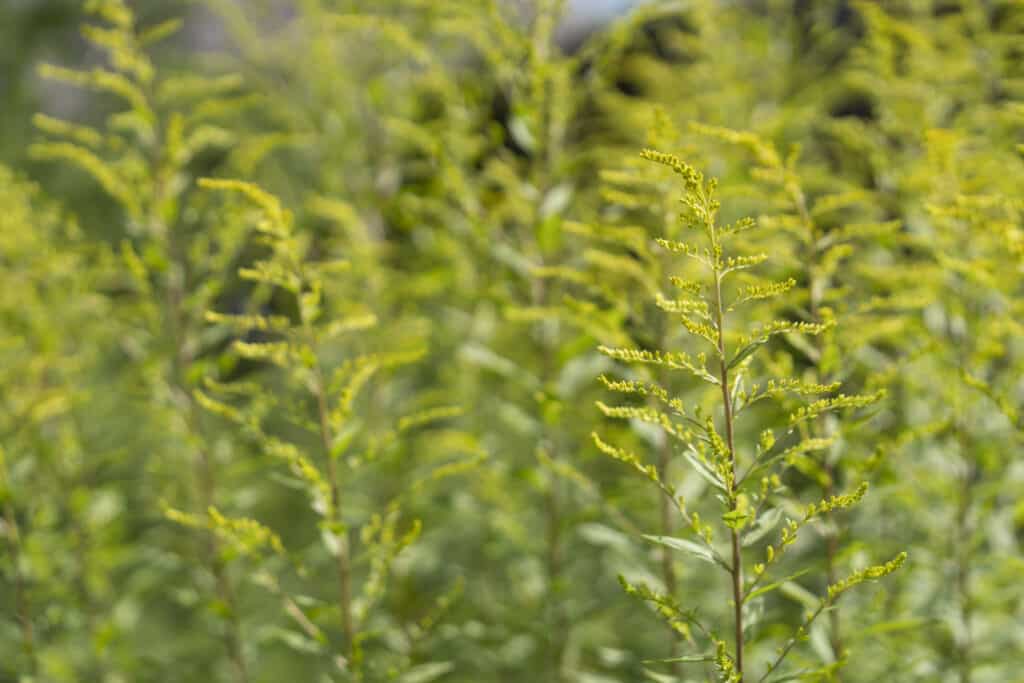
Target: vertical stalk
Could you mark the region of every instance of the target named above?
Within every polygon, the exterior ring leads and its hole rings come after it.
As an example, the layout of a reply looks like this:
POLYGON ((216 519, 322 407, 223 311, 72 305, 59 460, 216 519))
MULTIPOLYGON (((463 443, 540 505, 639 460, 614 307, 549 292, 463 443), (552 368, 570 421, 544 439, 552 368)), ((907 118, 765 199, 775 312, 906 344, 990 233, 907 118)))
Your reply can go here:
MULTIPOLYGON (((798 184, 793 183, 790 193, 804 226, 807 250, 803 260, 808 284, 808 307, 812 323, 822 323, 820 312, 823 285, 818 277, 817 268, 816 230, 808 209, 805 196, 798 184)), ((829 523, 825 544, 825 564, 827 585, 836 584, 838 577, 836 566, 839 543, 838 519, 829 511, 825 516, 829 523)), ((837 605, 829 613, 830 644, 836 661, 841 660, 844 650, 841 634, 841 614, 837 605)), ((835 495, 835 468, 827 453, 822 462, 826 480, 823 492, 826 500, 835 495)), ((819 357, 813 360, 814 382, 825 383, 820 368, 820 360, 824 352, 824 342, 821 335, 815 335, 813 343, 819 357)), ((812 422, 817 435, 824 435, 827 430, 824 423, 825 415, 820 415, 812 422)), ((832 673, 832 680, 841 681, 838 670, 832 673)))
MULTIPOLYGON (((552 123, 553 87, 550 77, 544 77, 535 84, 538 88, 530 90, 530 96, 539 114, 538 129, 538 148, 531 160, 531 180, 538 193, 538 199, 533 205, 532 235, 534 247, 538 246, 537 231, 542 224, 541 205, 553 183, 551 177, 555 163, 556 148, 552 123)), ((555 473, 546 496, 546 564, 549 590, 556 590, 561 586, 563 570, 562 507, 560 480, 555 473)), ((553 22, 560 10, 556 2, 538 3, 531 31, 531 69, 548 68, 551 64, 553 22)), ((554 683, 562 679, 561 669, 567 630, 560 599, 552 595, 548 603, 550 680, 554 683)), ((549 339, 543 339, 540 377, 545 388, 553 373, 553 360, 549 339)), ((544 306, 547 299, 548 289, 543 281, 534 280, 531 295, 533 306, 544 306)), ((557 461, 559 453, 556 443, 542 435, 541 446, 546 441, 551 441, 550 458, 557 461)), ((543 263, 543 253, 538 247, 539 258, 543 263)))
MULTIPOLYGON (((341 499, 336 460, 331 453, 332 436, 330 430, 326 383, 322 366, 317 359, 314 370, 316 379, 315 396, 317 403, 319 428, 323 453, 326 463, 330 500, 328 519, 332 533, 343 524, 341 517, 341 499)), ((351 563, 349 551, 349 536, 346 530, 335 555, 335 570, 339 593, 339 606, 346 651, 350 664, 354 662, 356 653, 355 632, 352 605, 351 576, 351 563)))
MULTIPOLYGON (((666 546, 660 546, 660 559, 662 578, 667 595, 674 597, 678 588, 678 580, 675 570, 673 551, 666 546)), ((670 498, 659 491, 658 496, 660 526, 662 535, 670 537, 674 534, 673 515, 678 509, 670 498)), ((667 479, 667 474, 672 454, 671 440, 665 438, 659 449, 658 472, 663 481, 667 479)), ((681 647, 683 638, 671 625, 668 629, 670 638, 669 657, 675 659, 682 655, 681 647)), ((659 341, 659 348, 667 348, 668 342, 664 317, 658 316, 657 337, 659 341)), ((679 662, 675 662, 670 665, 670 671, 678 678, 682 673, 682 668, 679 662)))
MULTIPOLYGON (((826 538, 826 554, 825 552, 827 585, 831 586, 837 583, 838 577, 836 570, 836 559, 839 543, 837 523, 830 511, 827 516, 832 525, 826 538)), ((841 621, 839 609, 835 608, 829 612, 830 626, 830 643, 837 662, 843 656, 844 650, 841 634, 841 621)), ((825 463, 827 482, 824 491, 825 500, 831 499, 835 493, 834 476, 834 468, 830 463, 825 463)), ((840 681, 838 670, 833 673, 833 680, 840 681)))
MULTIPOLYGON (((547 566, 549 587, 557 591, 561 583, 562 563, 560 499, 556 481, 551 482, 552 487, 547 496, 547 566)), ((561 665, 565 639, 565 627, 562 616, 562 611, 559 607, 560 600, 553 596, 549 603, 551 611, 550 662, 553 682, 561 679, 561 665)))
MULTIPOLYGON (((76 537, 77 569, 74 583, 85 614, 86 626, 90 642, 96 642, 96 600, 89 586, 88 575, 93 555, 93 541, 91 532, 87 525, 69 504, 68 509, 72 529, 76 537)), ((84 439, 85 431, 77 409, 73 408, 69 411, 72 430, 75 435, 75 441, 83 452, 88 452, 84 439)), ((95 663, 91 676, 101 680, 105 678, 106 656, 100 652, 94 652, 95 663)), ((57 476, 66 490, 72 490, 75 480, 74 473, 63 474, 58 467, 57 476)), ((74 391, 74 387, 65 381, 65 389, 69 394, 74 391)), ((84 479, 84 483, 88 488, 91 483, 87 477, 80 474, 79 478, 84 479)))
MULTIPOLYGON (((666 546, 661 546, 660 554, 662 577, 667 595, 674 597, 677 589, 677 579, 674 566, 672 550, 666 546)), ((673 507, 668 497, 661 493, 659 497, 659 508, 661 533, 666 536, 672 536, 673 531, 672 518, 673 507)), ((671 454, 670 443, 666 438, 660 449, 658 467, 659 476, 663 478, 667 471, 671 454)), ((670 658, 678 658, 681 654, 681 636, 674 628, 670 628, 670 658)), ((670 669, 677 678, 681 672, 679 662, 670 664, 670 669)))
MULTIPOLYGON (((200 437, 193 465, 194 486, 193 495, 199 500, 200 514, 207 514, 207 510, 216 505, 216 481, 212 460, 201 438, 202 433, 200 409, 189 390, 186 372, 192 358, 186 344, 184 331, 186 313, 184 309, 185 288, 187 273, 187 257, 179 252, 180 245, 174 240, 175 232, 162 216, 172 178, 180 169, 167 157, 159 126, 154 126, 155 139, 152 144, 149 168, 154 190, 146 218, 151 235, 163 240, 170 264, 165 289, 164 314, 166 330, 172 341, 171 371, 170 384, 172 391, 183 406, 186 424, 190 434, 200 437)), ((224 639, 228 656, 233 664, 235 683, 250 683, 250 678, 242 646, 241 625, 237 610, 234 588, 220 555, 220 545, 214 534, 207 534, 201 557, 215 577, 217 597, 225 607, 227 615, 224 639)), ((142 83, 141 88, 149 105, 156 111, 155 93, 150 84, 142 83)))
POLYGON ((21 539, 20 532, 13 506, 8 498, 4 506, 4 514, 7 527, 7 537, 10 548, 14 579, 15 607, 21 630, 22 642, 22 648, 28 664, 28 672, 34 676, 37 669, 37 662, 35 652, 35 637, 28 600, 28 591, 22 576, 20 567, 21 561, 21 539))
MULTIPOLYGON (((184 312, 183 307, 185 270, 184 259, 178 255, 172 231, 163 226, 156 234, 167 234, 167 247, 172 265, 166 289, 165 314, 173 347, 171 386, 184 406, 184 415, 188 430, 200 440, 193 463, 194 494, 198 500, 201 514, 216 506, 216 478, 211 457, 201 438, 202 433, 200 409, 188 388, 186 371, 192 359, 186 346, 184 335, 184 312)), ((241 627, 234 588, 220 553, 220 545, 214 534, 206 534, 202 556, 215 579, 217 597, 224 604, 227 615, 224 637, 226 649, 234 670, 234 677, 237 683, 249 683, 250 679, 242 645, 241 627)), ((158 166, 155 172, 157 179, 154 207, 159 206, 163 199, 162 168, 158 166)), ((155 224, 159 219, 152 218, 155 224)))
MULTIPOLYGON (((958 390, 953 408, 955 412, 954 425, 962 468, 957 495, 957 505, 954 522, 954 553, 956 565, 955 587, 957 604, 963 633, 956 645, 957 664, 959 683, 972 683, 972 657, 973 641, 970 623, 972 612, 972 598, 969 584, 971 569, 971 545, 970 509, 973 503, 973 481, 975 474, 975 464, 970 460, 971 454, 970 444, 964 417, 964 408, 961 394, 958 390)), ((967 339, 956 332, 947 321, 947 341, 957 347, 957 370, 961 377, 965 374, 967 363, 967 339)), ((964 306, 962 313, 966 319, 970 306, 964 306)), ((964 293, 957 291, 956 296, 967 298, 964 293)))
POLYGON ((970 509, 973 503, 973 480, 975 473, 975 466, 969 459, 969 444, 964 424, 958 419, 955 425, 960 454, 963 461, 963 469, 959 483, 954 523, 955 535, 955 557, 956 565, 955 588, 960 621, 963 629, 963 633, 956 646, 958 677, 959 683, 972 683, 973 660, 972 656, 973 642, 970 622, 973 609, 973 601, 970 589, 971 561, 971 546, 970 509))
MULTIPOLYGON (((738 503, 735 487, 737 469, 734 445, 733 413, 723 326, 724 318, 721 289, 722 274, 718 268, 717 257, 714 268, 715 290, 715 310, 717 334, 717 346, 720 363, 720 382, 723 400, 726 440, 732 472, 732 480, 728 491, 730 511, 735 511, 738 503)), ((743 572, 739 533, 737 529, 731 529, 731 539, 732 561, 730 569, 734 609, 735 666, 739 677, 739 683, 743 683, 744 653, 743 614, 743 572)))
MULTIPOLYGON (((960 617, 964 631, 962 638, 957 645, 958 673, 959 683, 972 683, 972 649, 973 645, 970 621, 972 614, 972 597, 970 591, 970 544, 967 540, 970 534, 969 523, 969 513, 972 500, 971 480, 973 475, 973 466, 965 466, 960 488, 955 523, 957 543, 956 558, 956 587, 960 617)), ((961 431, 961 444, 966 441, 961 431)))
MULTIPOLYGON (((563 569, 562 534, 562 506, 560 482, 559 477, 555 474, 545 495, 545 533, 546 553, 545 563, 549 591, 557 591, 561 584, 563 569)), ((561 679, 560 671, 565 639, 565 626, 559 600, 553 594, 547 603, 549 627, 548 650, 551 681, 557 681, 561 679)), ((552 374, 552 355, 546 339, 542 339, 542 352, 540 374, 541 382, 546 385, 552 374)), ((543 306, 547 298, 547 289, 543 281, 534 281, 531 296, 533 306, 543 306)), ((554 461, 558 459, 559 453, 557 446, 542 434, 539 442, 542 449, 547 441, 550 445, 548 456, 554 461)))

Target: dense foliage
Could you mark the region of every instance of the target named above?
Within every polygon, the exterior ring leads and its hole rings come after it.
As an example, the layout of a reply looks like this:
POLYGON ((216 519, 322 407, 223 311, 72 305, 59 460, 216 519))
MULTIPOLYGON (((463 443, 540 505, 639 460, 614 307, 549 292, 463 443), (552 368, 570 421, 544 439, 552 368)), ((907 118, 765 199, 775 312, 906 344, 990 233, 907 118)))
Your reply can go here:
POLYGON ((7 104, 0 120, 0 682, 551 681, 556 682, 1017 681, 1024 656, 1024 270, 1024 6, 1018 0, 742 0, 704 4, 650 0, 579 42, 566 36, 565 16, 579 5, 558 0, 346 0, 146 2, 29 0, 0 6, 0 81, 7 104))

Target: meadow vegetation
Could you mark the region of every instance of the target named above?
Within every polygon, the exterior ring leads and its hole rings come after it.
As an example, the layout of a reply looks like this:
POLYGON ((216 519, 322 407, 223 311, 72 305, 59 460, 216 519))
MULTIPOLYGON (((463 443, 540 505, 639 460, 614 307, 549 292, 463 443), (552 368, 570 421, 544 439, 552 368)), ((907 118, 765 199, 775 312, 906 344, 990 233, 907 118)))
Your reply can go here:
POLYGON ((571 2, 537 0, 528 11, 498 0, 302 0, 294 2, 51 0, 0 7, 0 63, 10 105, 0 118, 0 682, 319 682, 780 683, 787 681, 1010 683, 1024 663, 1024 6, 1017 0, 748 0, 704 4, 651 0, 567 50, 558 30, 571 2))

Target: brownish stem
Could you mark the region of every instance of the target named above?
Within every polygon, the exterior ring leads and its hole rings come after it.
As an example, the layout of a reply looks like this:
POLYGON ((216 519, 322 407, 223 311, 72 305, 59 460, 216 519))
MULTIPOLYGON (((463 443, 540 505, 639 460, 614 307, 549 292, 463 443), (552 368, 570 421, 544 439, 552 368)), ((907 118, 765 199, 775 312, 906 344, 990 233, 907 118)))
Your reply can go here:
MULTIPOLYGON (((341 496, 336 461, 331 452, 331 437, 326 394, 326 384, 319 361, 316 365, 316 396, 321 442, 325 458, 330 496, 329 521, 332 533, 343 526, 341 515, 341 496)), ((348 534, 346 530, 335 555, 335 571, 338 584, 342 629, 349 661, 354 661, 356 653, 355 632, 352 607, 351 566, 349 550, 348 534)))
MULTIPOLYGON (((820 313, 822 288, 819 284, 817 269, 817 251, 815 245, 815 227, 807 207, 806 198, 801 190, 797 189, 793 192, 793 200, 807 232, 807 253, 805 257, 807 268, 810 316, 813 323, 821 323, 820 313)), ((831 525, 826 538, 825 557, 827 585, 833 585, 838 579, 836 567, 839 544, 839 521, 830 512, 825 515, 831 525)), ((841 635, 841 613, 837 606, 829 612, 830 634, 830 643, 836 662, 840 661, 844 653, 843 643, 841 635)), ((835 468, 826 455, 823 463, 826 477, 826 484, 824 488, 825 499, 830 499, 835 493, 835 468)), ((820 359, 824 351, 821 335, 815 337, 815 348, 819 354, 818 359, 814 360, 815 381, 825 383, 820 370, 820 359)), ((820 416, 815 422, 819 435, 823 435, 825 430, 820 416)), ((832 674, 832 680, 840 683, 841 679, 838 669, 832 674)))
POLYGON ((972 501, 972 488, 973 466, 966 462, 967 452, 966 438, 961 427, 959 430, 962 456, 965 460, 965 466, 958 498, 956 517, 956 556, 957 560, 956 587, 961 622, 965 631, 957 647, 958 671, 960 683, 971 683, 973 666, 972 657, 973 642, 970 623, 973 608, 969 582, 971 569, 970 564, 970 541, 969 514, 972 501))
MULTIPOLYGON (((238 683, 249 683, 250 678, 244 654, 240 620, 237 608, 237 600, 233 584, 221 556, 220 544, 214 535, 208 533, 205 537, 205 554, 209 567, 215 578, 217 597, 224 604, 226 611, 226 627, 224 635, 225 646, 235 673, 235 678, 238 683)), ((205 447, 199 446, 196 466, 197 485, 204 510, 216 506, 215 489, 215 478, 210 454, 205 447)), ((190 428, 198 430, 199 417, 198 407, 189 395, 188 411, 190 428)))
MULTIPOLYGON (((731 512, 737 508, 738 500, 735 489, 736 474, 737 470, 734 444, 733 413, 723 326, 723 313, 721 287, 721 275, 716 269, 715 278, 717 345, 720 362, 720 380, 723 402, 726 439, 732 473, 732 481, 729 488, 729 503, 731 512)), ((732 561, 730 569, 734 609, 735 666, 739 679, 739 683, 743 683, 744 657, 743 614, 743 572, 739 533, 737 529, 731 529, 731 539, 732 561)))
POLYGON ((4 507, 4 512, 13 568, 15 600, 15 607, 22 634, 22 648, 28 663, 29 674, 35 674, 37 667, 35 652, 35 635, 28 602, 28 590, 20 570, 21 560, 21 539, 14 509, 8 500, 4 507))
MULTIPOLYGON (((677 581, 671 548, 662 545, 660 553, 662 576, 665 587, 666 594, 674 597, 677 589, 677 581)), ((659 508, 661 528, 663 535, 671 536, 673 531, 672 518, 673 509, 670 499, 664 495, 659 495, 659 508)), ((667 471, 671 454, 671 448, 669 443, 666 439, 660 450, 658 467, 660 475, 663 479, 667 471)), ((670 628, 670 658, 678 658, 681 654, 681 636, 674 628, 670 628)), ((673 663, 670 668, 674 675, 678 676, 681 671, 680 663, 673 663)))
MULTIPOLYGON (((827 513, 832 526, 826 538, 826 573, 828 585, 831 586, 837 582, 836 560, 839 544, 839 532, 831 513, 827 513)), ((841 634, 841 624, 840 613, 838 609, 834 609, 829 612, 830 624, 830 641, 833 653, 838 662, 844 654, 844 649, 841 634)), ((825 499, 831 499, 835 492, 834 467, 826 462, 825 468, 827 483, 824 491, 825 499)), ((837 671, 833 675, 833 680, 840 681, 839 675, 837 671)))
MULTIPOLYGON (((184 267, 181 273, 172 273, 166 292, 167 322, 174 346, 172 384, 185 406, 185 418, 189 431, 201 439, 202 434, 200 409, 188 388, 185 373, 192 360, 186 347, 184 335, 184 267)), ((217 596, 224 606, 227 614, 224 635, 225 647, 234 670, 234 676, 237 683, 249 683, 250 679, 243 649, 243 642, 234 587, 221 557, 219 541, 211 534, 207 534, 203 543, 204 560, 214 576, 217 596)), ((195 479, 195 494, 200 504, 202 514, 206 514, 209 509, 216 506, 216 479, 211 456, 201 442, 197 449, 193 467, 195 479)), ((174 244, 170 243, 169 250, 174 255, 174 244)), ((180 265, 182 260, 175 260, 180 265)))
POLYGON ((559 607, 559 591, 563 566, 562 554, 560 498, 556 489, 556 482, 551 481, 552 488, 546 496, 547 516, 547 569, 549 586, 553 593, 549 605, 551 610, 549 646, 550 663, 553 681, 561 680, 561 670, 563 650, 565 639, 565 628, 562 622, 562 611, 559 607))
MULTIPOLYGON (((552 477, 545 497, 546 537, 546 565, 548 585, 551 594, 546 607, 549 633, 547 644, 551 681, 562 680, 561 670, 567 626, 564 622, 564 612, 561 608, 558 592, 561 586, 564 567, 563 548, 563 508, 559 474, 552 472, 552 477)), ((550 346, 547 339, 542 339, 542 352, 540 374, 543 382, 547 383, 553 374, 553 360, 550 346)), ((531 289, 532 305, 543 306, 548 294, 544 281, 535 280, 531 289)), ((557 446, 552 443, 546 443, 543 434, 539 447, 547 449, 552 460, 557 460, 559 455, 557 446)), ((534 219, 539 223, 539 215, 534 219)))

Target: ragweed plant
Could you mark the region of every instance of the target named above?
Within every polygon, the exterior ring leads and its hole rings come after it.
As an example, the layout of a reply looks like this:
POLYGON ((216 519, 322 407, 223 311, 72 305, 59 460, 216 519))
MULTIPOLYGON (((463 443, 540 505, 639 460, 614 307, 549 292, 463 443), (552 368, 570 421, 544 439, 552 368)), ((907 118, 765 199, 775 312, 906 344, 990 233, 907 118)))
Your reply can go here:
MULTIPOLYGON (((717 626, 705 624, 698 612, 681 607, 676 598, 624 580, 626 591, 654 604, 660 614, 682 634, 698 638, 711 649, 682 657, 678 661, 712 663, 719 679, 728 682, 786 680, 782 667, 795 644, 804 639, 817 618, 834 606, 843 593, 866 580, 880 578, 901 567, 907 555, 901 554, 887 563, 860 569, 843 578, 830 581, 821 597, 813 600, 804 618, 757 676, 746 652, 760 639, 750 623, 764 597, 806 572, 778 576, 788 549, 795 544, 804 528, 858 503, 867 491, 867 483, 804 506, 786 498, 781 475, 804 454, 821 447, 821 438, 800 434, 801 425, 824 414, 863 407, 876 398, 837 393, 838 387, 785 376, 747 385, 755 354, 774 338, 784 334, 820 335, 833 323, 773 319, 746 329, 740 324, 726 325, 755 304, 779 298, 793 287, 794 282, 751 281, 739 278, 767 260, 766 254, 737 251, 735 245, 755 227, 754 221, 742 218, 729 225, 719 224, 715 183, 673 155, 647 150, 642 156, 667 167, 680 176, 685 190, 681 220, 703 243, 659 240, 663 249, 686 256, 698 270, 671 279, 681 296, 665 300, 661 308, 678 316, 683 328, 705 348, 696 354, 635 348, 601 348, 612 359, 681 371, 710 386, 714 400, 704 400, 690 408, 661 385, 628 379, 605 381, 610 390, 629 395, 656 396, 660 409, 627 405, 601 407, 606 416, 656 424, 677 444, 679 453, 695 471, 717 490, 719 509, 715 522, 707 521, 659 477, 658 468, 643 463, 638 456, 594 436, 598 449, 636 469, 665 493, 696 539, 649 535, 651 541, 694 556, 720 568, 728 578, 731 614, 721 620, 731 627, 731 647, 717 626), (793 410, 780 426, 767 423, 743 454, 739 418, 754 412, 754 404, 785 394, 820 397, 793 410), (763 541, 786 516, 775 542, 763 541), (753 546, 760 561, 745 562, 753 546), (725 534, 727 547, 718 539, 725 534)), ((818 675, 828 672, 830 666, 816 668, 818 675)))

